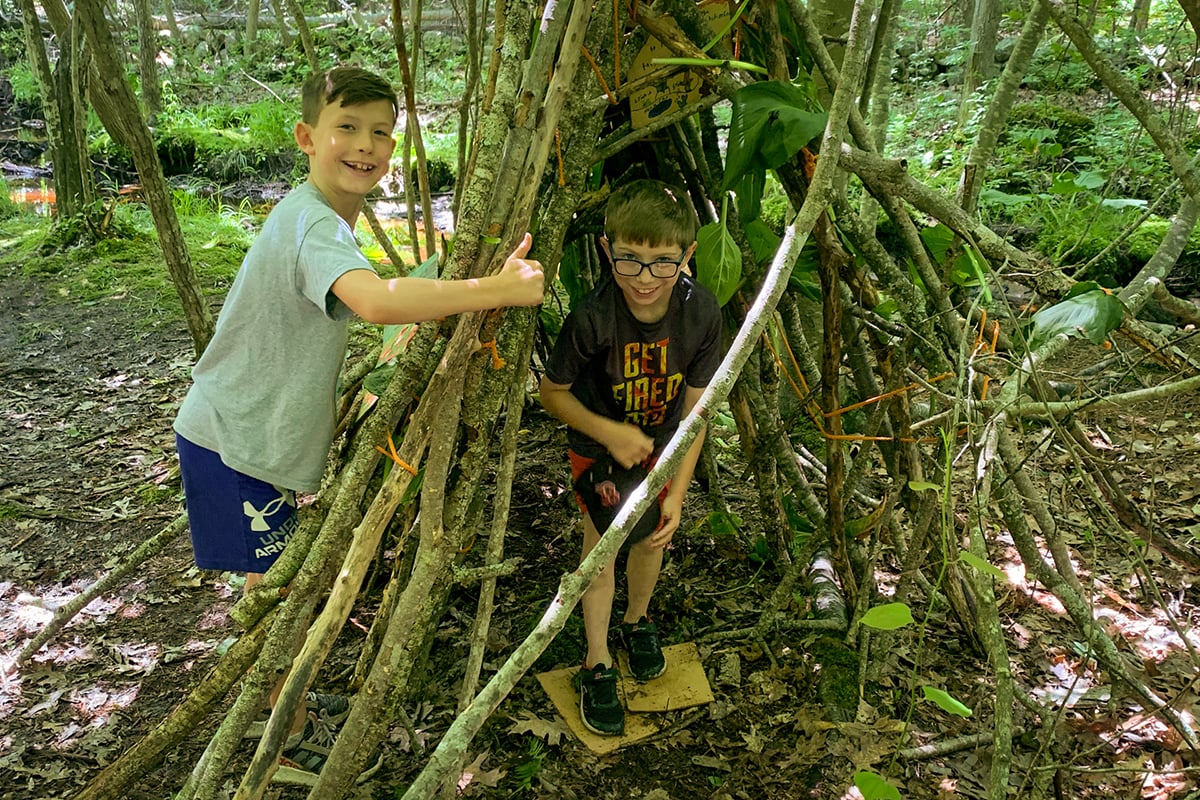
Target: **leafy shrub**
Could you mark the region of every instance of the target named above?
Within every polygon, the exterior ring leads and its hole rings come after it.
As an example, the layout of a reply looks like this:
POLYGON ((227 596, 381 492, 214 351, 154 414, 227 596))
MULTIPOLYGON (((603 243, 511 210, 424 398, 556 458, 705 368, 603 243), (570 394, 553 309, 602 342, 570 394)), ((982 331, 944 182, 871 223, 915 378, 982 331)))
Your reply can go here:
POLYGON ((14 216, 20 211, 19 205, 12 200, 10 196, 10 191, 6 182, 0 177, 0 219, 3 219, 14 216))
POLYGON ((1090 143, 1090 137, 1097 124, 1093 119, 1083 114, 1046 101, 1015 104, 1009 115, 1009 130, 1036 129, 1049 129, 1055 131, 1055 140, 1065 150, 1084 148, 1090 143))
POLYGON ((14 107, 26 109, 32 115, 40 114, 42 105, 37 81, 27 60, 19 60, 9 66, 7 78, 12 90, 14 107))

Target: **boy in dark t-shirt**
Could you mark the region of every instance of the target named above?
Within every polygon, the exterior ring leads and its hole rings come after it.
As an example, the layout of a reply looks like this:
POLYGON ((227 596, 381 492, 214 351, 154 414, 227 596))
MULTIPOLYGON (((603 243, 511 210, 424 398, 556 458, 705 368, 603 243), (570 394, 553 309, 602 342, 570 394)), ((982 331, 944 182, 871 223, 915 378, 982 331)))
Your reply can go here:
MULTIPOLYGON (((544 408, 567 424, 573 480, 585 482, 591 472, 614 463, 621 468, 649 467, 698 399, 720 364, 720 312, 716 298, 684 270, 695 248, 696 218, 685 196, 677 189, 659 181, 639 180, 617 189, 608 202, 601 246, 612 264, 612 280, 605 280, 577 304, 565 322, 539 387, 544 408)), ((672 480, 659 496, 659 526, 629 549, 626 568, 629 601, 617 634, 629 655, 630 670, 638 681, 661 676, 666 666, 648 607, 661 567, 663 552, 679 525, 683 501, 704 441, 702 433, 691 445, 672 480)), ((624 732, 624 714, 616 689, 619 673, 609 652, 608 635, 615 587, 614 566, 611 562, 585 592, 582 602, 588 651, 580 674, 580 710, 584 725, 597 734, 618 735, 624 732)), ((592 518, 601 511, 579 496, 584 525, 582 557, 586 557, 603 533, 592 518)))

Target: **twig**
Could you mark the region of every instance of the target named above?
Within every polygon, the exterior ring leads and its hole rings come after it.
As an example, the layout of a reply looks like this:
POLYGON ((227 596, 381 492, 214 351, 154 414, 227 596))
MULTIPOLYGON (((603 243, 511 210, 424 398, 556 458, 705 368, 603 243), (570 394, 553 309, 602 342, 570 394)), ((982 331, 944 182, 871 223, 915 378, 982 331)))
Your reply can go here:
POLYGON ((266 84, 252 76, 244 70, 240 70, 241 74, 248 79, 265 90, 281 103, 290 107, 290 103, 284 99, 266 84))
POLYGON ((646 743, 658 742, 675 735, 706 716, 708 712, 706 707, 700 707, 690 711, 682 717, 671 724, 666 728, 648 737, 642 741, 646 743))
POLYGON ((22 649, 15 662, 17 666, 21 665, 53 638, 63 627, 94 599, 120 584, 125 577, 147 560, 162 551, 166 545, 187 528, 187 515, 181 515, 165 528, 147 539, 106 576, 97 581, 59 609, 43 630, 22 649))
MULTIPOLYGON (((992 739, 992 733, 981 733, 937 741, 924 745, 899 750, 896 754, 898 758, 908 761, 921 760, 938 757, 988 744, 992 739)), ((1022 735, 1025 729, 1017 727, 1013 729, 1014 737, 1022 735)))
MULTIPOLYGON (((803 630, 844 631, 845 625, 837 620, 807 619, 789 620, 776 618, 775 623, 776 627, 784 629, 803 630)), ((697 640, 705 643, 723 641, 731 639, 741 639, 754 638, 758 636, 757 625, 748 627, 710 633, 705 635, 697 640)))

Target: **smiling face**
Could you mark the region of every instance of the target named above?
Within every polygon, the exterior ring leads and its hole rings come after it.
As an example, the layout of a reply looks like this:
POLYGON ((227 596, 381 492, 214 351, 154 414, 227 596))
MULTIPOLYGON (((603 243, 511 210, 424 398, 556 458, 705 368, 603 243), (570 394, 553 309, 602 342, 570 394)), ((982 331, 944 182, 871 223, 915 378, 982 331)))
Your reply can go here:
POLYGON ((310 170, 309 180, 315 184, 339 215, 353 225, 361 207, 363 199, 388 171, 390 158, 395 145, 393 130, 395 123, 395 108, 386 99, 348 105, 336 100, 322 108, 315 124, 301 122, 296 125, 295 138, 300 149, 309 156, 310 170))
MULTIPOLYGON (((659 278, 651 274, 650 267, 643 268, 637 276, 621 275, 613 266, 613 277, 621 291, 631 312, 639 321, 651 323, 661 320, 668 310, 672 291, 679 278, 681 269, 669 278, 659 278)), ((683 250, 676 244, 659 244, 631 243, 619 238, 613 242, 603 239, 602 243, 609 256, 611 262, 628 259, 648 264, 659 262, 676 262, 685 266, 694 249, 694 244, 683 250)))

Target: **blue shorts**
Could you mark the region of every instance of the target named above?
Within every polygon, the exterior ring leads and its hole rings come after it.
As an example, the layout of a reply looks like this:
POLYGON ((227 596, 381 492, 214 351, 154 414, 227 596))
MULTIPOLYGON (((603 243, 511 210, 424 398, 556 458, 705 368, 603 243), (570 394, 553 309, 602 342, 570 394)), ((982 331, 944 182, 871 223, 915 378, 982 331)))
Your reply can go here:
POLYGON ((265 572, 278 557, 297 526, 296 500, 294 491, 280 488, 232 469, 223 463, 218 453, 199 446, 176 434, 176 440, 195 562, 199 568, 255 573, 265 572))

